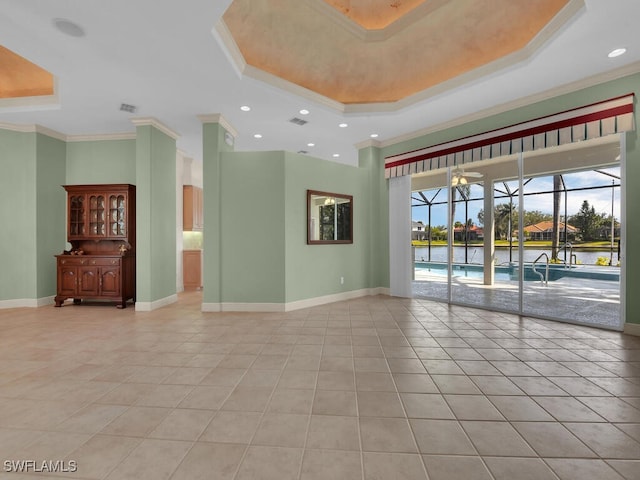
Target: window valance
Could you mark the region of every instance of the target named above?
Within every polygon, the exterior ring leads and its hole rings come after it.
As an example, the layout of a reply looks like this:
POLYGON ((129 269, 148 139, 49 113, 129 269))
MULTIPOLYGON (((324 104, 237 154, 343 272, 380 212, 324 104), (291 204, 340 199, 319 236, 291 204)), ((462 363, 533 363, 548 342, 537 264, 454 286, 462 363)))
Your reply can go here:
POLYGON ((509 155, 601 137, 634 129, 634 95, 630 94, 502 128, 409 152, 385 157, 385 178, 407 175, 509 155))

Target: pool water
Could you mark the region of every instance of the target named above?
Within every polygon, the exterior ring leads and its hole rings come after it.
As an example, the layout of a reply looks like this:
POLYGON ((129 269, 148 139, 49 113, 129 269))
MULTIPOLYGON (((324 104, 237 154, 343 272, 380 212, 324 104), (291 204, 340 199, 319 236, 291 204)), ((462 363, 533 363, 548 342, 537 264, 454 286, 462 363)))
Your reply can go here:
MULTIPOLYGON (((452 275, 455 277, 465 277, 482 279, 484 274, 484 267, 481 265, 467 264, 453 264, 452 275)), ((447 265, 442 263, 428 262, 416 262, 415 265, 416 270, 427 272, 437 275, 447 276, 447 265)), ((495 280, 502 280, 506 281, 513 280, 517 280, 517 278, 512 278, 514 267, 508 266, 497 266, 495 269, 495 280)))
MULTIPOLYGON (((612 281, 619 281, 619 268, 615 267, 573 266, 567 269, 565 265, 549 265, 549 276, 548 281, 552 282, 565 277, 582 278, 586 279, 612 281)), ((484 266, 476 264, 454 264, 452 268, 452 275, 455 277, 464 277, 482 279, 484 274, 484 266)), ((511 264, 509 265, 501 265, 495 267, 495 280, 500 281, 518 281, 518 265, 511 264)), ((444 263, 430 262, 415 262, 415 267, 417 271, 428 272, 437 275, 447 276, 447 265, 444 263)), ((542 278, 532 268, 532 264, 525 264, 525 270, 524 281, 538 281, 542 278)), ((545 274, 545 265, 537 264, 536 271, 545 274)))

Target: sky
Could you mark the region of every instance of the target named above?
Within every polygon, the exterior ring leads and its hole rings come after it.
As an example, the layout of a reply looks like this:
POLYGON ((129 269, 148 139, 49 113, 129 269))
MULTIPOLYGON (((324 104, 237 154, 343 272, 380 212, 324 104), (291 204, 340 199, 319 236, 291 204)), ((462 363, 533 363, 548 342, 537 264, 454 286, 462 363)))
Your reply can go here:
MULTIPOLYGON (((612 206, 612 193, 611 188, 599 189, 568 192, 567 197, 567 215, 571 216, 577 214, 585 199, 599 213, 611 214, 612 206)), ((611 186, 613 179, 618 186, 620 181, 609 176, 591 170, 582 172, 563 174, 567 189, 596 186, 611 186)), ((538 210, 542 212, 551 214, 553 210, 553 199, 552 194, 533 195, 524 197, 524 210, 529 211, 538 210)), ((524 193, 549 191, 553 190, 553 176, 536 177, 524 187, 524 193)), ((447 225, 447 204, 432 206, 432 226, 447 225)), ((479 211, 483 208, 483 200, 468 202, 468 216, 475 225, 479 224, 477 216, 479 211)), ((413 206, 412 211, 412 220, 421 221, 426 225, 428 221, 428 210, 426 206, 419 207, 413 206)), ((620 187, 615 187, 613 203, 615 219, 620 220, 620 187)), ((455 220, 464 222, 464 203, 457 203, 455 220)), ((483 192, 483 187, 479 185, 472 185, 471 198, 482 198, 483 192)), ((447 196, 446 190, 442 190, 433 202, 446 202, 447 196)), ((599 170, 618 176, 620 175, 620 167, 599 170)), ((564 215, 565 206, 564 195, 561 195, 560 214, 564 215)), ((422 192, 429 200, 434 196, 437 190, 422 192)), ((506 182, 512 190, 516 190, 518 186, 518 181, 506 182)), ((502 203, 508 203, 508 198, 496 198, 495 205, 502 203)), ((502 183, 498 183, 495 187, 504 190, 502 183)), ((514 200, 514 208, 517 208, 517 196, 514 200)), ((411 197, 420 198, 415 191, 411 197)), ((500 196, 497 191, 494 196, 500 196)), ((419 202, 413 201, 414 206, 419 202)))

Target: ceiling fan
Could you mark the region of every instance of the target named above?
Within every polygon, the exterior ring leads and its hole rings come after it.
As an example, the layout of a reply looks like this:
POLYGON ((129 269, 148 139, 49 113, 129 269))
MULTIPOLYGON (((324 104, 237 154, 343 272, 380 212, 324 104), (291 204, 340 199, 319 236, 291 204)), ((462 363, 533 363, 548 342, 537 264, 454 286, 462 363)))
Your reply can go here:
POLYGON ((464 185, 468 184, 468 178, 480 178, 484 175, 478 172, 465 172, 462 167, 456 167, 452 172, 452 186, 464 185))

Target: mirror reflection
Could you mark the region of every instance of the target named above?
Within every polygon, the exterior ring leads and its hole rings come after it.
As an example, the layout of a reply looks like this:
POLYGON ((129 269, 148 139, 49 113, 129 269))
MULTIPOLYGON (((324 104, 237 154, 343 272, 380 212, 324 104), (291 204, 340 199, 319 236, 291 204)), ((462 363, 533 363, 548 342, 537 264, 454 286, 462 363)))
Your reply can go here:
POLYGON ((352 243, 353 196, 312 190, 307 190, 308 229, 307 244, 352 243))

